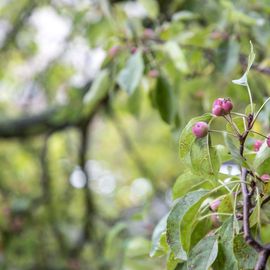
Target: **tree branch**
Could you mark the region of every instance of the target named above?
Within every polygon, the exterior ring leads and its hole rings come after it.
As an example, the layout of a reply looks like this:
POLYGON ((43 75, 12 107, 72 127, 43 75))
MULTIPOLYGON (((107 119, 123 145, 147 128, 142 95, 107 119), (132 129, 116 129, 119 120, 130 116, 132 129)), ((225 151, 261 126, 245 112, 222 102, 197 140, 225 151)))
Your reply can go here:
POLYGON ((249 220, 251 205, 251 197, 248 190, 246 182, 247 182, 247 170, 244 168, 242 168, 242 175, 241 184, 243 200, 243 222, 244 238, 247 244, 248 244, 254 248, 257 252, 261 252, 263 249, 263 248, 260 243, 255 240, 251 234, 250 229, 250 224, 249 220))
POLYGON ((0 138, 22 138, 29 137, 66 128, 67 127, 74 125, 78 122, 73 119, 70 119, 65 116, 67 108, 63 107, 56 107, 58 108, 50 109, 40 114, 29 116, 23 117, 16 119, 11 119, 0 121, 0 138))
POLYGON ((76 258, 82 250, 84 246, 87 241, 92 239, 94 234, 94 227, 92 222, 93 216, 95 213, 95 208, 91 191, 89 185, 89 176, 88 172, 86 168, 87 154, 89 143, 89 123, 91 122, 92 118, 80 127, 81 141, 79 152, 79 165, 85 176, 86 182, 83 189, 84 195, 84 204, 85 208, 84 221, 84 225, 81 234, 80 238, 77 243, 70 251, 70 257, 76 258))
POLYGON ((83 102, 75 106, 71 104, 64 106, 59 106, 48 110, 39 114, 30 116, 26 116, 16 119, 9 119, 0 121, 0 138, 21 138, 30 137, 65 129, 66 128, 74 126, 79 126, 87 121, 98 109, 101 105, 107 101, 107 92, 96 97, 94 96, 90 102, 85 104, 83 102))
POLYGON ((15 39, 27 20, 31 15, 33 11, 39 3, 38 2, 40 1, 36 0, 29 0, 25 6, 20 13, 16 15, 16 19, 14 23, 13 22, 13 27, 6 37, 4 43, 0 49, 0 53, 1 52, 5 51, 9 47, 11 43, 13 43, 15 39))
POLYGON ((264 270, 266 267, 267 261, 269 257, 270 253, 270 250, 268 249, 264 249, 259 253, 259 257, 257 263, 255 267, 255 270, 264 270))
POLYGON ((48 141, 50 137, 51 134, 47 134, 44 140, 44 144, 40 155, 40 161, 42 173, 41 176, 42 198, 45 205, 46 205, 49 217, 50 224, 52 229, 52 231, 56 239, 59 246, 59 251, 64 255, 65 255, 67 250, 67 246, 63 235, 59 229, 56 221, 56 217, 52 198, 51 185, 51 178, 49 172, 48 161, 47 157, 48 149, 48 141))
MULTIPOLYGON (((251 202, 252 192, 249 192, 247 184, 247 177, 248 173, 247 169, 242 167, 241 174, 241 188, 243 199, 243 224, 244 238, 245 242, 249 245, 259 253, 259 257, 254 270, 264 270, 266 267, 267 261, 269 257, 270 253, 270 245, 263 245, 260 243, 252 236, 250 228, 250 223, 249 219, 251 207, 251 202)), ((247 119, 247 128, 243 134, 239 136, 240 148, 240 154, 243 158, 244 148, 245 142, 249 133, 252 128, 253 122, 253 115, 249 115, 247 119)))
POLYGON ((262 201, 261 206, 262 208, 262 206, 270 201, 270 195, 268 196, 262 201))
MULTIPOLYGON (((121 123, 121 122, 115 113, 112 108, 111 108, 108 115, 110 116, 118 133, 122 140, 124 146, 128 152, 132 154, 132 159, 141 173, 145 176, 150 178, 151 180, 155 178, 153 174, 145 164, 146 164, 139 152, 137 150, 134 144, 130 138, 126 130, 121 123)), ((155 185, 155 183, 152 184, 155 185)))

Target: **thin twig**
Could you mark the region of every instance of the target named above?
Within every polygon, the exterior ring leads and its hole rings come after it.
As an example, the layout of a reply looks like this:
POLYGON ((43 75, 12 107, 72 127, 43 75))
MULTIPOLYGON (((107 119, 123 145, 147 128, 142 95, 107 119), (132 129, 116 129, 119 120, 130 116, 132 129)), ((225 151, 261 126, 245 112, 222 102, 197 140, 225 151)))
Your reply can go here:
POLYGON ((261 207, 270 201, 270 195, 268 196, 262 201, 261 206, 261 207))
POLYGON ((264 135, 260 133, 253 130, 250 130, 250 132, 258 135, 263 137, 267 139, 267 136, 264 135))
MULTIPOLYGON (((209 131, 209 132, 213 132, 225 134, 224 133, 224 131, 216 130, 212 129, 210 130, 209 131)), ((238 137, 234 134, 229 132, 225 132, 226 134, 236 137, 238 137)))

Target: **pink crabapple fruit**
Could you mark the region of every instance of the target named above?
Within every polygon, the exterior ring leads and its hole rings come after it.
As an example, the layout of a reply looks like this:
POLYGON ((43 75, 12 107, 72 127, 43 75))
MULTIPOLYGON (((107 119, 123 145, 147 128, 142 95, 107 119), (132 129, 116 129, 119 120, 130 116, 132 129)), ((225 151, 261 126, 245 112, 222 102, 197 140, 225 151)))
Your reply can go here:
POLYGON ((220 219, 218 215, 219 214, 214 213, 216 214, 212 214, 210 218, 211 221, 214 228, 218 228, 220 225, 220 219))
POLYGON ((254 151, 257 152, 259 151, 263 143, 264 142, 260 140, 256 140, 253 146, 254 151))
POLYGON ((114 58, 119 52, 121 48, 119 48, 121 47, 117 45, 112 47, 108 50, 108 56, 112 58, 114 58))
POLYGON ((269 182, 270 180, 270 175, 268 174, 264 174, 260 177, 261 179, 261 180, 265 182, 269 182))
POLYGON ((132 47, 130 50, 131 54, 135 54, 137 51, 138 50, 137 47, 132 47))
POLYGON ((220 107, 222 104, 224 99, 223 98, 219 98, 214 101, 213 106, 219 105, 220 107))
POLYGON ((150 28, 146 28, 143 33, 144 38, 148 39, 152 39, 155 38, 155 32, 150 28))
POLYGON ((219 98, 214 101, 212 109, 212 113, 216 116, 222 116, 228 114, 229 114, 233 107, 233 105, 230 99, 220 98, 219 98))
POLYGON ((157 78, 159 75, 159 71, 155 69, 151 69, 148 73, 148 76, 152 78, 157 78))
POLYGON ((210 203, 210 209, 214 212, 216 212, 221 202, 219 199, 217 199, 213 201, 210 203))
POLYGON ((219 105, 214 105, 214 107, 212 109, 212 114, 214 114, 216 116, 220 116, 224 115, 224 113, 223 108, 219 105))
POLYGON ((192 128, 192 130, 193 134, 197 137, 195 138, 202 138, 206 136, 208 132, 209 128, 208 129, 208 124, 204 122, 197 122, 192 128))
POLYGON ((222 102, 222 107, 225 113, 225 114, 229 114, 231 111, 233 107, 233 105, 230 99, 224 99, 223 104, 222 102))

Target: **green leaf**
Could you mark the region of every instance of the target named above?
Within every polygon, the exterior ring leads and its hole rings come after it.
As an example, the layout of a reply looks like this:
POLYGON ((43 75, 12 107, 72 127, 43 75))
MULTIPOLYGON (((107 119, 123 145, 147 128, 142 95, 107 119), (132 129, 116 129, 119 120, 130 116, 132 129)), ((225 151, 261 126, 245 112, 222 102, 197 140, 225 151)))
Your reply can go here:
POLYGON ((93 110, 93 109, 96 105, 98 101, 105 97, 109 90, 111 82, 110 80, 109 71, 106 69, 100 72, 92 84, 90 88, 86 94, 85 95, 83 101, 85 104, 85 109, 84 113, 88 115, 88 112, 93 110))
POLYGON ((211 231, 213 224, 210 218, 205 218, 197 222, 192 232, 190 246, 193 247, 203 238, 211 231))
POLYGON ((260 231, 261 235, 261 239, 263 243, 269 243, 270 241, 270 224, 265 224, 261 226, 260 231))
POLYGON ((173 18, 172 16, 173 21, 182 21, 191 20, 199 18, 199 15, 190 11, 186 10, 181 11, 177 12, 173 15, 173 18))
POLYGON ((11 206, 12 212, 16 213, 17 214, 22 212, 22 213, 30 209, 31 205, 31 199, 26 197, 17 197, 13 200, 12 201, 11 206))
MULTIPOLYGON (((152 237, 152 245, 150 253, 150 257, 158 256, 161 253, 166 251, 166 247, 163 246, 161 242, 162 236, 166 232, 166 228, 167 222, 168 214, 162 218, 156 226, 153 232, 152 237)), ((166 235, 165 236, 166 238, 166 235)))
POLYGON ((140 2, 145 9, 147 13, 150 18, 155 19, 159 14, 159 6, 157 1, 155 0, 139 0, 139 4, 140 2))
POLYGON ((268 173, 270 172, 270 148, 268 147, 266 142, 264 142, 261 147, 259 151, 258 151, 254 160, 254 167, 259 174, 268 173))
POLYGON ((147 256, 149 256, 149 252, 150 246, 151 245, 150 241, 141 236, 138 236, 131 238, 127 241, 126 246, 125 254, 126 258, 137 258, 147 256))
POLYGON ((251 45, 250 52, 248 59, 248 65, 246 70, 244 74, 240 79, 235 80, 231 81, 235 84, 246 86, 248 85, 247 78, 247 76, 252 65, 255 59, 255 54, 253 49, 253 45, 251 41, 250 43, 250 47, 251 45))
POLYGON ((230 152, 231 155, 234 162, 239 165, 242 166, 249 168, 249 166, 244 158, 240 155, 239 148, 241 146, 237 147, 235 146, 231 138, 228 134, 224 132, 223 134, 224 136, 225 143, 227 147, 230 152))
POLYGON ((155 101, 161 117, 164 121, 170 124, 174 119, 175 113, 175 109, 174 94, 171 86, 167 80, 164 76, 160 76, 157 81, 157 83, 155 91, 155 101))
POLYGON ((244 238, 243 240, 243 235, 237 235, 234 239, 234 244, 233 248, 235 256, 238 262, 239 269, 243 269, 247 270, 250 269, 254 269, 258 256, 257 252, 251 247, 245 243, 244 238))
MULTIPOLYGON (((218 212, 221 213, 233 213, 233 197, 231 193, 229 193, 225 195, 222 199, 220 204, 218 208, 218 212)), ((227 218, 228 217, 220 216, 221 220, 223 220, 227 218)))
POLYGON ((191 149, 191 147, 196 138, 192 132, 192 128, 195 123, 201 121, 207 122, 207 123, 213 118, 212 114, 208 113, 207 113, 203 115, 192 119, 190 120, 184 129, 183 129, 179 139, 179 153, 181 158, 185 158, 189 153, 191 149))
POLYGON ((183 248, 186 252, 189 252, 190 249, 191 239, 194 230, 196 226, 197 219, 199 209, 203 200, 200 200, 199 202, 193 205, 185 215, 181 223, 180 230, 181 236, 181 240, 183 248))
POLYGON ((192 166, 192 170, 194 174, 204 177, 208 177, 212 179, 216 177, 219 171, 220 165, 220 163, 218 155, 216 150, 211 144, 211 140, 210 135, 200 139, 196 139, 192 145, 190 155, 191 162, 192 166))
POLYGON ((178 264, 177 268, 174 270, 187 270, 187 264, 185 261, 184 263, 178 264))
MULTIPOLYGON (((177 200, 176 201, 172 209, 169 214, 167 222, 167 227, 166 231, 167 239, 169 245, 176 258, 186 260, 187 256, 186 252, 183 248, 180 232, 180 228, 182 221, 184 217, 194 205, 201 203, 208 191, 204 190, 199 190, 187 194, 187 195, 177 200)), ((193 224, 189 224, 190 226, 193 224)))
POLYGON ((178 264, 180 261, 179 259, 175 259, 174 254, 171 252, 169 255, 168 259, 167 260, 167 270, 176 270, 176 268, 178 264))
POLYGON ((237 260, 236 259, 233 250, 234 228, 234 217, 230 217, 223 223, 218 233, 219 239, 219 249, 218 256, 214 264, 214 269, 231 270, 238 270, 237 260))
POLYGON ((174 41, 170 41, 166 43, 163 48, 165 52, 166 52, 173 62, 176 69, 177 69, 181 72, 186 73, 188 72, 188 68, 184 53, 177 43, 174 41))
POLYGON ((223 42, 219 48, 218 47, 217 64, 218 68, 225 74, 229 74, 235 67, 238 63, 240 48, 239 44, 235 38, 231 38, 228 40, 223 42))
POLYGON ((252 113, 252 105, 255 112, 256 106, 256 105, 254 102, 253 105, 249 104, 247 106, 245 109, 245 114, 248 115, 252 113))
POLYGON ((104 253, 104 257, 109 260, 116 259, 119 255, 119 250, 115 250, 114 247, 117 246, 119 245, 117 244, 121 244, 122 240, 119 236, 120 234, 121 233, 127 229, 127 224, 120 222, 122 223, 117 223, 108 233, 106 236, 104 253))
POLYGON ((204 179, 199 177, 198 176, 193 174, 189 169, 188 171, 187 171, 179 176, 176 181, 173 187, 173 198, 175 199, 183 196, 188 193, 188 191, 198 184, 204 181, 204 179))
POLYGON ((121 70, 117 78, 117 82, 123 90, 125 90, 127 93, 131 95, 139 85, 140 82, 143 74, 144 68, 144 64, 141 51, 138 51, 130 57, 124 69, 121 70))
POLYGON ((257 225, 260 229, 261 225, 260 223, 261 210, 260 206, 261 206, 262 201, 261 197, 257 195, 255 208, 254 209, 249 219, 250 219, 250 226, 251 228, 257 224, 257 225))
POLYGON ((214 146, 216 149, 217 153, 219 157, 220 163, 223 163, 227 161, 231 160, 231 157, 228 150, 224 145, 219 144, 214 146))
MULTIPOLYGON (((245 131, 245 128, 244 121, 243 117, 235 117, 234 116, 233 121, 237 127, 241 134, 245 131)), ((227 123, 226 126, 226 130, 231 133, 235 133, 233 128, 232 127, 230 123, 227 123)))
POLYGON ((140 88, 136 88, 134 92, 129 96, 127 104, 128 109, 133 115, 138 117, 140 114, 141 107, 142 103, 143 95, 142 97, 142 92, 140 88))
POLYGON ((191 250, 187 263, 187 269, 190 270, 208 270, 211 265, 212 265, 216 258, 218 253, 218 242, 216 238, 216 236, 208 236, 204 238, 191 250))

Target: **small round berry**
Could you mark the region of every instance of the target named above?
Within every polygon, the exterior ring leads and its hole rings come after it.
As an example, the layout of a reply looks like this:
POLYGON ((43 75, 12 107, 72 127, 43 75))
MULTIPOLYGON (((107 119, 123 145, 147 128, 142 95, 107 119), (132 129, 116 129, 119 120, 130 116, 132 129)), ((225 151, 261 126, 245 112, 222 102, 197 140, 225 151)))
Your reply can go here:
POLYGON ((211 215, 210 219, 212 223, 213 227, 217 228, 218 227, 220 226, 220 219, 218 215, 219 214, 214 213, 216 214, 211 215))
POLYGON ((112 47, 108 50, 108 56, 112 58, 116 56, 119 52, 120 50, 120 46, 117 45, 112 47))
POLYGON ((258 152, 260 149, 263 143, 264 142, 260 140, 256 140, 253 146, 254 151, 258 152))
POLYGON ((268 135, 266 141, 268 147, 270 147, 270 135, 268 135))
POLYGON ((214 114, 216 116, 220 116, 224 115, 224 111, 222 107, 219 105, 214 105, 214 107, 212 109, 212 114, 214 114))
POLYGON ((265 182, 269 182, 270 180, 270 175, 268 174, 264 174, 260 177, 261 179, 261 180, 265 182))
POLYGON ((137 51, 138 50, 137 47, 132 47, 130 51, 131 51, 131 54, 135 54, 137 51))
POLYGON ((210 38, 214 40, 221 40, 223 37, 223 33, 221 32, 215 31, 210 34, 210 38))
POLYGON ((144 38, 148 39, 152 39, 155 38, 155 32, 150 28, 146 28, 143 33, 144 38))
POLYGON ((152 78, 157 78, 159 75, 159 71, 155 69, 151 69, 148 73, 148 76, 152 78))
POLYGON ((223 102, 224 102, 224 98, 219 98, 214 101, 213 106, 217 106, 216 105, 222 106, 223 102))
POLYGON ((230 99, 224 99, 224 100, 221 106, 222 106, 223 109, 225 114, 226 114, 230 113, 231 109, 232 111, 233 105, 230 99))
POLYGON ((206 136, 208 132, 208 124, 204 122, 198 122, 192 127, 192 131, 194 135, 198 138, 202 138, 206 136))
POLYGON ((216 212, 221 202, 219 199, 217 199, 213 201, 210 203, 210 209, 214 212, 216 212))

